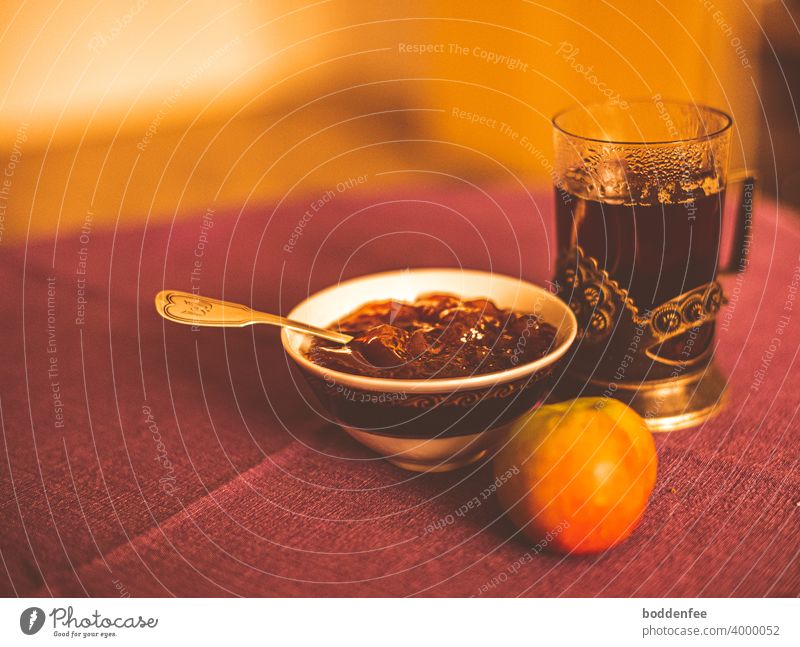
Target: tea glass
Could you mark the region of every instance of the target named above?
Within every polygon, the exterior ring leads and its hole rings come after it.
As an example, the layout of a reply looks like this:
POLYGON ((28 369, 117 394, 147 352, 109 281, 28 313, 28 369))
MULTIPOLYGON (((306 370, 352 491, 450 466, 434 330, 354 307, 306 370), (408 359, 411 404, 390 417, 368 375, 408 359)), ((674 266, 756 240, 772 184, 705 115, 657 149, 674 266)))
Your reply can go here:
POLYGON ((713 362, 716 316, 725 301, 718 274, 745 267, 752 219, 753 177, 743 172, 736 175, 743 185, 729 264, 720 268, 720 252, 726 188, 733 182, 727 169, 733 119, 721 110, 697 104, 665 101, 657 97, 649 100, 577 106, 554 116, 554 161, 558 262, 554 283, 579 320, 579 335, 570 355, 568 388, 584 395, 603 395, 623 400, 639 412, 652 430, 665 431, 696 425, 720 410, 726 400, 726 380, 713 362))

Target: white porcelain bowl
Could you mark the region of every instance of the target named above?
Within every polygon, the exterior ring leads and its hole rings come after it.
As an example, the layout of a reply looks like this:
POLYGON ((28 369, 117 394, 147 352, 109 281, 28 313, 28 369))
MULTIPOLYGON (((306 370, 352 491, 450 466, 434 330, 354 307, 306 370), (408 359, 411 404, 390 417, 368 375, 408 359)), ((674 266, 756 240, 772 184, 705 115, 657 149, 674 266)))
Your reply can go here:
POLYGON ((326 327, 369 301, 391 299, 410 301, 425 293, 450 293, 465 299, 487 297, 501 307, 537 314, 557 329, 556 339, 549 353, 541 359, 498 372, 458 378, 416 380, 366 377, 332 370, 313 363, 305 354, 311 339, 303 334, 284 329, 281 336, 284 349, 299 367, 326 410, 350 435, 400 467, 416 471, 448 471, 478 460, 497 444, 514 421, 540 404, 549 387, 554 365, 566 352, 577 334, 577 322, 570 308, 547 290, 520 279, 482 271, 455 269, 414 269, 373 274, 346 281, 318 292, 298 304, 287 316, 313 325, 326 327))

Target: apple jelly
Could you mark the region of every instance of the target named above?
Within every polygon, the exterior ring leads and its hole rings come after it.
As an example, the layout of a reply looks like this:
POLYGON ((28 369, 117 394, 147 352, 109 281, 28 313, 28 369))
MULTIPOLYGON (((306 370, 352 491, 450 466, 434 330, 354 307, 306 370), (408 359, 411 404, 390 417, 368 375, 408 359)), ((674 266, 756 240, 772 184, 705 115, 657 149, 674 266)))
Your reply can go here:
POLYGON ((390 300, 368 302, 329 327, 355 337, 346 347, 319 338, 313 340, 306 355, 315 363, 333 370, 372 377, 403 379, 455 378, 497 372, 537 360, 548 353, 555 341, 556 330, 535 314, 500 308, 490 300, 483 298, 463 300, 448 294, 430 294, 421 296, 412 303, 390 300))

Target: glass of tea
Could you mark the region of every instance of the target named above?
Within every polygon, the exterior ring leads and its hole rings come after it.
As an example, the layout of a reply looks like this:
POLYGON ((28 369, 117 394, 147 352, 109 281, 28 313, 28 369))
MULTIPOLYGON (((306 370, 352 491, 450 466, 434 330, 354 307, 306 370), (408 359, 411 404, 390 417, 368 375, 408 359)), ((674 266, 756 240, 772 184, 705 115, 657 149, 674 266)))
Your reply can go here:
POLYGON ((726 400, 726 381, 713 363, 715 318, 724 300, 718 273, 743 266, 752 218, 753 178, 741 173, 738 178, 743 184, 729 267, 720 268, 720 247, 726 189, 731 180, 726 173, 733 119, 721 110, 695 104, 655 99, 573 107, 554 116, 554 169, 558 256, 555 284, 578 318, 580 333, 568 362, 569 391, 624 400, 644 416, 652 430, 673 430, 697 424, 719 410, 726 400))

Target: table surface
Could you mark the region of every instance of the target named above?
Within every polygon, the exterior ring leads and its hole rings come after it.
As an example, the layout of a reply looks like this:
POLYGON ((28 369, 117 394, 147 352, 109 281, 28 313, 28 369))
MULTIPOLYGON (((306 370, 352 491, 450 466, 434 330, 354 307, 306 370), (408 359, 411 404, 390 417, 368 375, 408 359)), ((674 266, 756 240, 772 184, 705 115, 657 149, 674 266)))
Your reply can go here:
POLYGON ((403 471, 372 455, 317 412, 317 405, 281 350, 276 328, 197 330, 163 323, 153 310, 153 295, 161 288, 192 289, 283 314, 310 292, 359 274, 406 267, 463 265, 543 281, 553 272, 552 199, 550 192, 418 189, 411 197, 375 195, 355 188, 300 200, 231 211, 214 210, 167 225, 67 233, 55 239, 1 248, 0 280, 3 302, 0 386, 1 459, 0 464, 0 593, 30 596, 368 596, 797 596, 800 592, 800 493, 797 355, 800 344, 800 306, 792 300, 800 271, 800 226, 796 216, 764 200, 755 211, 751 262, 746 273, 723 279, 730 301, 721 315, 716 361, 730 378, 730 404, 720 416, 701 427, 657 437, 659 480, 643 522, 627 542, 601 555, 577 557, 532 553, 492 499, 460 516, 455 513, 493 479, 485 462, 451 474, 421 475, 403 471))

